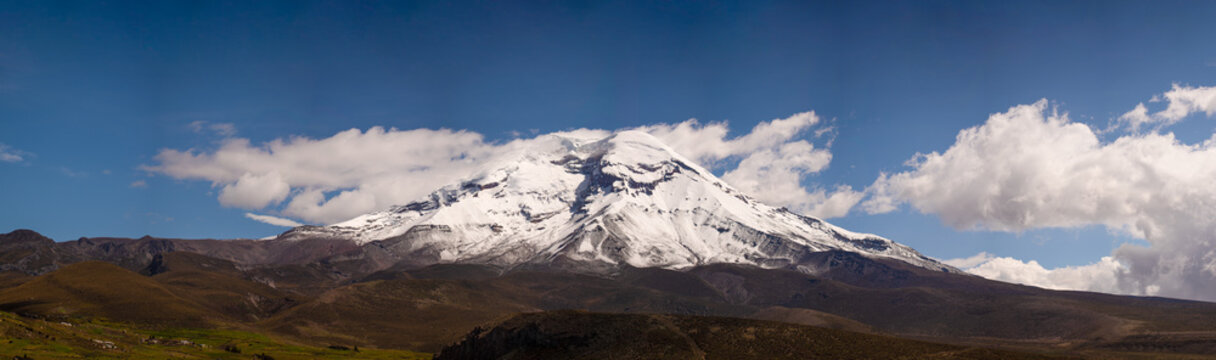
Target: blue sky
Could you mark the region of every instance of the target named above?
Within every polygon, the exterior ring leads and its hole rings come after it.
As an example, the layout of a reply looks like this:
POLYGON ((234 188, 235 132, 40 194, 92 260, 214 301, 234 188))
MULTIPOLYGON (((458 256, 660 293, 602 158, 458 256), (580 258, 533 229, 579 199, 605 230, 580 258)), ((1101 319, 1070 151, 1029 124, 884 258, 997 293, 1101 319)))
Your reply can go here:
MULTIPOLYGON (((194 130, 189 124, 232 124, 233 134, 257 144, 290 135, 324 139, 346 129, 372 127, 468 129, 492 141, 507 141, 516 135, 580 128, 615 129, 687 120, 728 121, 734 134, 742 134, 758 123, 813 109, 834 131, 831 166, 804 178, 805 185, 868 187, 882 173, 908 171, 904 163, 918 153, 945 152, 961 130, 984 124, 989 115, 1045 99, 1078 122, 1104 129, 1137 104, 1170 90, 1172 85, 1216 86, 1216 50, 1211 22, 1216 3, 1195 1, 843 2, 440 2, 428 3, 314 2, 107 2, 7 1, 0 5, 0 144, 22 160, 0 162, 0 229, 31 228, 62 241, 87 236, 143 236, 202 238, 262 237, 285 229, 246 219, 248 210, 221 206, 211 182, 179 179, 142 170, 163 149, 210 151, 219 146, 224 131, 194 130)), ((943 224, 939 217, 906 207, 875 216, 856 209, 833 222, 850 229, 881 234, 941 259, 966 257, 981 252, 1036 261, 1047 267, 1091 264, 1125 242, 1145 242, 1096 223, 1065 228, 1035 227, 1021 231, 960 231, 943 224)), ((1196 144, 1213 135, 1212 120, 1199 114, 1166 128, 1185 144, 1196 144)))

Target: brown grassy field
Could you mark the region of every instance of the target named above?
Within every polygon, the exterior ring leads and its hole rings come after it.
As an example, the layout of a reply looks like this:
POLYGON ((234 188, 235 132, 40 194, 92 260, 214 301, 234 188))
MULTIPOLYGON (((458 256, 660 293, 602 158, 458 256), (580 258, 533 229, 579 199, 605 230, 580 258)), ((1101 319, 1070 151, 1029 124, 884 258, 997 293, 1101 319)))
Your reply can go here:
MULTIPOLYGON (((760 322, 749 326, 763 333, 805 325, 890 338, 910 339, 962 350, 933 353, 959 357, 988 352, 1090 358, 1207 358, 1216 352, 1216 305, 1200 302, 1053 291, 993 282, 969 276, 910 272, 897 264, 849 263, 850 258, 832 258, 843 271, 816 276, 790 271, 719 265, 680 271, 629 268, 611 277, 538 269, 508 271, 484 266, 452 264, 419 268, 401 267, 363 274, 334 274, 323 263, 253 266, 188 252, 159 253, 144 265, 123 267, 96 261, 78 262, 37 277, 14 271, 0 272, 0 311, 23 315, 27 321, 105 322, 133 330, 193 329, 199 331, 232 331, 271 337, 277 342, 307 347, 332 345, 435 352, 465 337, 472 328, 490 328, 520 313, 570 309, 611 314, 666 314, 678 318, 753 319, 784 322, 760 322)), ((772 348, 760 338, 748 343, 730 343, 747 334, 730 332, 726 339, 708 332, 698 350, 743 356, 730 348, 772 348)), ((682 337, 698 338, 679 329, 682 337)), ((622 324, 646 325, 628 320, 622 324)))
POLYGON ((1072 357, 1036 353, 942 344, 869 334, 776 322, 735 318, 636 314, 607 314, 570 311, 559 311, 519 315, 489 330, 472 333, 458 344, 443 350, 436 358, 445 360, 510 358, 515 359, 840 359, 1063 359, 1072 357))

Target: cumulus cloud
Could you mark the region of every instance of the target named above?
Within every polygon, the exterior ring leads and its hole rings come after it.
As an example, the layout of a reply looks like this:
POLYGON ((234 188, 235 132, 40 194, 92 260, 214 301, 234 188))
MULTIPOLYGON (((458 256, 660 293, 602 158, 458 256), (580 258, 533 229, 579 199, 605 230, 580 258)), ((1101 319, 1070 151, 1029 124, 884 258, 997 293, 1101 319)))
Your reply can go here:
MULTIPOLYGON (((942 261, 972 274, 995 280, 1059 290, 1077 290, 1115 293, 1123 291, 1119 286, 1119 277, 1128 270, 1111 256, 1104 257, 1099 261, 1089 265, 1064 267, 1052 269, 1046 269, 1034 260, 1027 262, 1008 257, 996 257, 983 251, 972 257, 942 261)), ((1155 295, 1154 291, 1145 290, 1142 294, 1155 295)))
MULTIPOLYGON (((782 119, 776 119, 758 124, 747 134, 732 138, 728 138, 729 126, 727 122, 712 122, 705 125, 694 119, 675 124, 658 124, 637 128, 649 133, 662 140, 678 152, 706 166, 712 166, 719 161, 764 150, 770 150, 784 145, 821 121, 814 112, 804 112, 782 119)), ((807 148, 808 152, 814 148, 807 148)))
POLYGON ((1191 87, 1174 84, 1171 90, 1159 96, 1155 96, 1149 101, 1152 103, 1164 101, 1168 103, 1166 108, 1151 115, 1145 103, 1141 103, 1120 117, 1119 122, 1126 125, 1133 131, 1139 131, 1142 126, 1167 126, 1175 123, 1192 114, 1202 112, 1209 116, 1216 114, 1216 87, 1191 87))
POLYGON ((847 185, 838 185, 833 192, 829 194, 823 189, 818 189, 808 195, 810 195, 803 204, 794 204, 795 208, 806 208, 805 213, 825 218, 843 217, 864 198, 865 193, 861 191, 854 191, 852 187, 847 185))
MULTIPOLYGON (((225 206, 255 210, 283 204, 280 215, 315 223, 335 223, 366 213, 413 201, 473 173, 496 156, 526 145, 535 138, 517 139, 504 143, 487 142, 481 134, 465 131, 419 129, 403 130, 374 127, 364 131, 352 129, 321 139, 290 137, 256 145, 244 138, 230 137, 221 141, 218 148, 213 151, 164 149, 155 157, 156 163, 143 169, 177 178, 205 180, 220 188, 219 201, 225 206)), ((816 187, 805 188, 800 184, 808 175, 823 170, 831 160, 831 153, 799 137, 820 122, 813 113, 801 113, 788 118, 762 122, 742 136, 730 137, 726 122, 716 122, 703 125, 695 120, 635 128, 650 133, 666 142, 678 152, 708 167, 726 171, 726 181, 762 200, 817 216, 830 217, 844 215, 860 200, 862 193, 843 185, 830 191, 816 187)), ((609 135, 612 131, 580 129, 566 132, 601 137, 609 135)))
MULTIPOLYGON (((662 140, 678 152, 712 168, 728 159, 739 159, 738 165, 723 174, 723 180, 766 203, 787 207, 797 212, 825 218, 844 216, 865 195, 847 186, 837 186, 830 195, 824 188, 804 188, 802 182, 808 175, 821 171, 828 166, 832 158, 830 151, 816 147, 811 143, 798 137, 819 124, 821 120, 812 112, 804 112, 785 118, 759 123, 746 135, 728 139, 729 128, 726 122, 716 122, 703 125, 694 119, 677 124, 659 124, 641 128, 662 140)), ((832 131, 832 127, 820 127, 813 132, 816 137, 832 131)))
MULTIPOLYGON (((1041 266, 1012 259, 990 261, 991 266, 978 268, 983 274, 1052 286, 1080 286, 1072 277, 1088 276, 1094 281, 1107 281, 1096 286, 1133 294, 1156 294, 1185 298, 1216 299, 1216 185, 1216 141, 1209 140, 1201 144, 1181 144, 1172 133, 1126 134, 1110 142, 1100 141, 1095 131, 1086 125, 1070 121, 1067 115, 1050 108, 1045 100, 1033 104, 1016 106, 1005 112, 991 115, 985 124, 960 131, 954 144, 942 153, 919 154, 909 162, 910 171, 881 175, 869 189, 872 195, 862 206, 871 213, 889 212, 906 203, 921 212, 937 215, 944 223, 958 229, 984 229, 1015 232, 1039 228, 1070 228, 1097 224, 1147 241, 1149 246, 1126 244, 1113 251, 1111 260, 1073 269, 1039 271, 1041 266), (1028 272, 1020 279, 1007 269, 1019 269, 1028 272), (1108 275, 1097 276, 1096 272, 1108 271, 1108 275)), ((1181 97, 1166 95, 1172 104, 1181 97)))
POLYGON ((257 221, 272 225, 286 227, 293 227, 302 226, 303 224, 293 220, 274 216, 251 213, 245 213, 245 217, 257 221))
POLYGON ((24 161, 30 154, 26 152, 13 148, 5 144, 0 143, 0 162, 16 163, 24 161))
POLYGON ((255 145, 245 138, 227 138, 213 151, 163 149, 156 157, 157 164, 143 169, 181 179, 197 179, 211 181, 214 186, 221 187, 220 202, 226 206, 256 209, 290 199, 282 215, 319 223, 333 223, 361 214, 414 200, 471 172, 479 162, 492 154, 496 146, 484 142, 480 134, 462 131, 417 129, 407 131, 374 127, 365 131, 351 129, 323 139, 292 137, 255 145))
POLYGON ((279 173, 274 171, 263 174, 244 173, 236 182, 224 186, 219 195, 219 200, 222 205, 250 209, 257 209, 278 203, 285 199, 290 191, 290 187, 279 173))

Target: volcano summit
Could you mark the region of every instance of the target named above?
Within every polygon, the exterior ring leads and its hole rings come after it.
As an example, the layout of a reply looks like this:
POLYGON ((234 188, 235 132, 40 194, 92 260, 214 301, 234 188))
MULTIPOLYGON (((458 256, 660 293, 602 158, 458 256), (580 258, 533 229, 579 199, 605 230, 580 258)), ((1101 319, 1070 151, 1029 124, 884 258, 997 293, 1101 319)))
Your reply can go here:
POLYGON ((609 270, 621 265, 678 269, 718 263, 747 264, 767 268, 786 268, 814 274, 817 270, 803 263, 809 254, 834 250, 853 252, 869 257, 894 259, 932 270, 958 272, 910 248, 875 235, 854 233, 822 221, 761 203, 735 189, 652 136, 640 131, 623 131, 601 139, 567 135, 547 135, 494 161, 466 180, 440 189, 421 200, 325 227, 307 226, 295 228, 277 237, 278 241, 319 237, 348 239, 360 244, 382 242, 382 247, 415 263, 473 263, 499 266, 544 265, 595 271, 609 270))

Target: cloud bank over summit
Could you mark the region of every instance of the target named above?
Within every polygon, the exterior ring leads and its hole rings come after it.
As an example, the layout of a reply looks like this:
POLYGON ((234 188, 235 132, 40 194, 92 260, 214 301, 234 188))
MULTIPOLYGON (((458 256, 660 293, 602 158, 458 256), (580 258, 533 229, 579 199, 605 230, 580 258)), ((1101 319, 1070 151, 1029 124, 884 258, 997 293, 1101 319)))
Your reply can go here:
MULTIPOLYGON (((255 145, 246 138, 226 137, 215 150, 163 149, 155 158, 157 163, 143 169, 178 179, 206 180, 219 189, 218 199, 221 205, 251 210, 270 210, 282 216, 255 215, 248 218, 276 225, 292 224, 288 218, 314 223, 334 223, 377 210, 414 201, 440 187, 454 182, 497 160, 498 155, 529 146, 544 135, 498 143, 486 140, 482 134, 466 131, 420 129, 404 130, 375 127, 366 130, 350 129, 322 139, 291 137, 255 145)), ((862 199, 863 193, 843 184, 830 189, 802 184, 808 176, 826 169, 833 157, 828 149, 815 147, 811 140, 829 131, 814 113, 808 112, 760 123, 745 134, 731 137, 728 122, 701 123, 694 119, 675 124, 659 124, 620 130, 577 129, 554 134, 604 138, 616 131, 641 130, 656 136, 681 154, 715 171, 724 171, 723 179, 766 203, 786 207, 805 214, 828 218, 843 216, 862 199)))
MULTIPOLYGON (((985 253, 946 262, 988 278, 1052 288, 1216 300, 1216 186, 1216 134, 1194 143, 1185 143, 1166 129, 1193 115, 1211 117, 1216 111, 1216 87, 1175 86, 1147 102, 1158 109, 1154 113, 1143 103, 1112 120, 1108 130, 1077 121, 1044 99, 991 115, 983 124, 960 131, 951 146, 941 151, 914 155, 904 171, 880 174, 867 188, 856 190, 848 185, 822 186, 809 180, 832 163, 831 140, 823 135, 832 132, 813 111, 764 122, 734 137, 727 122, 702 123, 696 120, 615 130, 577 129, 552 134, 600 139, 619 131, 640 130, 656 136, 679 153, 720 174, 722 180, 764 202, 822 218, 842 217, 858 206, 872 215, 907 208, 938 217, 945 225, 961 231, 982 230, 1016 233, 1038 229, 1101 226, 1116 234, 1144 241, 1120 245, 1105 257, 1088 264, 1049 269, 1037 262, 985 253)), ((529 146, 545 135, 495 142, 478 133, 464 130, 375 128, 346 130, 327 138, 289 137, 256 144, 225 129, 227 136, 216 149, 163 149, 145 170, 177 178, 211 181, 221 205, 261 212, 246 214, 250 219, 281 226, 308 223, 333 223, 414 200, 498 161, 501 155, 529 146)))
POLYGON ((1121 118, 1127 128, 1113 140, 1103 141, 1099 132, 1048 106, 1047 100, 1012 107, 1008 111, 991 115, 985 124, 960 131, 954 144, 943 152, 921 153, 909 161, 910 171, 881 175, 870 188, 871 196, 862 206, 869 213, 890 212, 903 204, 940 218, 946 224, 960 230, 978 229, 1013 232, 1044 228, 1078 228, 1095 224, 1148 242, 1148 246, 1122 244, 1110 256, 1090 265, 1049 270, 1032 261, 990 256, 986 259, 956 259, 947 262, 970 266, 970 272, 990 278, 1060 289, 1074 289, 1216 300, 1216 205, 1216 135, 1198 144, 1184 144, 1171 133, 1160 130, 1140 133, 1145 124, 1169 125, 1197 112, 1211 115, 1216 108, 1216 87, 1178 87, 1163 95, 1168 107, 1150 116, 1142 104, 1121 118), (1128 116, 1140 119, 1127 122, 1128 116))

